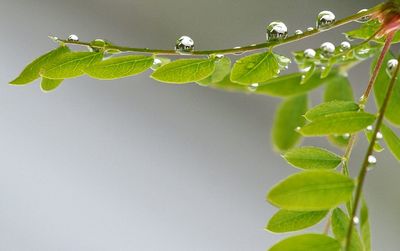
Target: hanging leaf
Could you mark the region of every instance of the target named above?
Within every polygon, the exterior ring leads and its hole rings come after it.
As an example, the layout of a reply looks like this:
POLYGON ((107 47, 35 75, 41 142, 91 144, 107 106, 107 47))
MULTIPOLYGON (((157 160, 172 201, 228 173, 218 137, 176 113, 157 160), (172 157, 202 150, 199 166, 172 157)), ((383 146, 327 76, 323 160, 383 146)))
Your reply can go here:
POLYGON ((383 137, 387 145, 387 146, 392 153, 395 158, 400 161, 400 138, 396 135, 392 129, 384 124, 382 124, 381 127, 381 131, 383 135, 383 137))
POLYGON ((342 159, 341 157, 325 149, 320 148, 316 147, 309 146, 307 147, 301 147, 292 149, 285 153, 283 156, 289 163, 295 167, 302 169, 333 169, 337 167, 341 163, 342 159))
POLYGON ((296 133, 296 128, 305 124, 305 120, 303 114, 307 111, 308 107, 308 97, 305 95, 298 96, 289 98, 282 103, 278 108, 276 113, 272 130, 272 135, 273 143, 277 151, 285 151, 290 149, 297 145, 301 139, 301 135, 297 132, 296 133))
POLYGON ((221 81, 230 73, 231 67, 231 62, 230 58, 226 57, 225 57, 221 59, 217 59, 215 63, 215 69, 213 73, 208 77, 202 80, 198 81, 199 84, 204 85, 208 85, 213 83, 217 83, 221 81))
POLYGON ((68 47, 64 46, 61 46, 43 55, 36 59, 28 65, 25 68, 20 74, 17 78, 10 82, 10 84, 15 85, 24 85, 29 83, 35 80, 40 77, 40 71, 43 66, 49 62, 53 61, 53 60, 61 55, 70 51, 68 47))
POLYGON ((295 73, 286 75, 272 79, 266 82, 260 84, 255 93, 260 94, 281 97, 285 97, 294 96, 306 93, 320 86, 328 81, 329 77, 323 80, 320 77, 319 73, 317 72, 311 76, 306 82, 302 83, 302 73, 295 73))
POLYGON ((320 222, 327 215, 328 211, 293 211, 285 210, 281 209, 270 219, 265 229, 275 233, 282 233, 296 231, 304 229, 312 226, 320 222))
MULTIPOLYGON (((375 98, 378 106, 381 107, 385 98, 388 86, 390 82, 390 78, 386 71, 386 66, 388 61, 395 57, 389 52, 384 59, 382 67, 377 77, 374 87, 375 98)), ((388 107, 385 113, 385 118, 389 121, 395 125, 400 126, 400 118, 399 114, 400 108, 400 80, 398 77, 393 90, 392 96, 389 101, 388 107)), ((371 65, 371 73, 376 65, 377 58, 371 65)))
POLYGON ((264 82, 277 76, 282 68, 283 68, 290 62, 287 58, 280 56, 274 54, 270 52, 262 52, 264 53, 255 54, 239 59, 234 65, 231 74, 231 80, 238 83, 248 85, 253 83, 257 83, 264 82))
POLYGON ((326 115, 318 118, 314 120, 310 123, 301 128, 299 131, 302 135, 309 136, 315 136, 337 134, 353 133, 362 130, 375 121, 375 115, 363 112, 342 112, 340 113, 335 113, 326 115))
POLYGON ((42 78, 42 80, 40 86, 42 91, 45 92, 50 92, 54 90, 62 83, 63 79, 54 79, 42 78))
POLYGON ((347 101, 354 101, 353 91, 349 81, 348 78, 340 74, 336 74, 335 77, 330 78, 327 82, 325 91, 324 96, 324 101, 327 102, 336 100, 347 101))
POLYGON ((101 60, 104 55, 100 52, 68 52, 61 55, 54 60, 50 61, 41 68, 40 75, 43 77, 53 79, 60 79, 73 78, 78 77, 84 74, 84 69, 101 60))
POLYGON ((314 211, 331 209, 351 199, 352 193, 355 185, 352 179, 339 173, 316 170, 314 171, 302 172, 290 176, 273 187, 269 193, 267 198, 270 203, 280 208, 289 210, 300 211, 314 211))
POLYGON ((153 64, 154 59, 153 56, 139 55, 130 55, 126 56, 114 57, 98 62, 84 69, 84 72, 93 78, 107 80, 122 78, 132 76, 143 72, 150 68, 153 64))
MULTIPOLYGON (((332 229, 334 235, 337 240, 343 244, 344 244, 345 241, 347 236, 348 227, 350 222, 349 217, 339 208, 337 208, 333 210, 333 211, 331 219, 332 229)), ((349 251, 363 251, 363 246, 358 232, 355 227, 354 229, 353 227, 352 237, 351 238, 349 251)))
POLYGON ((279 242, 269 249, 269 251, 340 251, 341 249, 340 243, 336 240, 326 235, 318 234, 304 234, 287 238, 279 242))
POLYGON ((364 244, 364 250, 367 251, 371 251, 371 235, 370 228, 369 217, 368 208, 365 200, 363 199, 361 204, 360 215, 360 226, 363 244, 364 244))
POLYGON ((214 71, 215 67, 215 59, 180 59, 167 64, 162 66, 153 72, 151 76, 155 80, 166 83, 181 84, 194 82, 199 81, 206 78, 211 75, 214 71))
POLYGON ((310 121, 312 121, 324 116, 335 113, 346 112, 354 111, 353 112, 360 110, 359 109, 359 105, 351 101, 342 101, 337 100, 333 101, 327 102, 316 106, 310 110, 305 114, 306 119, 310 121))

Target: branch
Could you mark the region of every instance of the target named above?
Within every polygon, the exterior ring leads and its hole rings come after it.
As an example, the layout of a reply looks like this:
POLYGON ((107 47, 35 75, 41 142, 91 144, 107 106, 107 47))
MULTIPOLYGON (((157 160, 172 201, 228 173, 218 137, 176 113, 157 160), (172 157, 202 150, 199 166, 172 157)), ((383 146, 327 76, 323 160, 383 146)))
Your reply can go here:
MULTIPOLYGON (((362 164, 360 172, 358 178, 358 183, 352 208, 352 212, 350 216, 350 220, 349 225, 347 232, 346 244, 345 245, 345 250, 349 251, 350 247, 352 233, 354 222, 353 224, 353 220, 356 215, 361 197, 362 193, 363 186, 365 179, 369 163, 368 159, 370 155, 372 155, 376 139, 377 139, 377 135, 383 122, 384 116, 388 106, 390 98, 392 95, 394 87, 398 77, 397 76, 399 72, 400 64, 398 64, 392 77, 389 86, 383 103, 379 111, 379 115, 376 124, 370 143, 362 164)), ((400 60, 400 57, 397 59, 400 60)))
MULTIPOLYGON (((222 54, 240 54, 246 52, 267 48, 277 47, 286 44, 307 38, 328 30, 333 29, 364 17, 376 13, 384 4, 380 4, 372 8, 367 11, 355 14, 339 20, 332 24, 329 28, 325 29, 315 29, 311 31, 307 31, 300 35, 293 35, 281 41, 273 41, 264 43, 249 45, 241 47, 230 48, 226 49, 213 50, 193 51, 190 55, 199 55, 222 54)), ((66 44, 72 44, 86 46, 91 46, 95 48, 113 49, 118 50, 124 52, 132 52, 151 53, 161 55, 181 55, 174 50, 155 49, 143 48, 134 48, 122 46, 112 45, 108 45, 105 47, 101 47, 92 46, 90 42, 70 41, 61 39, 57 39, 57 41, 66 44)))

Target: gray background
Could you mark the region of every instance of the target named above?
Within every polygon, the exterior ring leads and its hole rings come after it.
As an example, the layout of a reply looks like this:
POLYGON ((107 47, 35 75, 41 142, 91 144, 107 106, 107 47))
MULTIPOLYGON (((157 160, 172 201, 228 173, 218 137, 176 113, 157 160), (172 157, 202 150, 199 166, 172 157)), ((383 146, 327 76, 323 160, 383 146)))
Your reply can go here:
MULTIPOLYGON (((221 251, 264 250, 282 237, 263 231, 264 224, 276 209, 265 202, 265 194, 273 184, 294 171, 271 149, 270 132, 274 110, 280 100, 266 97, 222 92, 193 85, 177 86, 160 84, 148 78, 147 74, 121 80, 102 82, 84 77, 67 81, 54 93, 42 94, 36 83, 25 87, 15 87, 7 85, 30 60, 55 46, 46 35, 68 36, 71 32, 78 34, 82 40, 108 38, 119 44, 141 47, 171 48, 179 35, 189 35, 195 40, 198 49, 223 48, 263 41, 265 24, 277 19, 283 20, 292 32, 298 28, 303 29, 314 24, 314 17, 321 10, 333 10, 339 19, 363 8, 371 7, 379 1, 263 0, 234 1, 224 0, 185 1, 145 0, 69 0, 0 0, 0 22, 2 58, 0 64, 0 250, 110 250, 221 251)), ((400 191, 399 187, 400 167, 387 151, 378 155, 378 168, 369 174, 366 191, 372 214, 373 243, 376 250, 398 250, 398 234, 400 230, 400 191)), ((337 43, 344 39, 339 29, 300 43, 281 47, 277 51, 286 55, 292 50, 314 47, 327 40, 337 43)), ((368 64, 364 63, 350 72, 358 97, 368 78, 368 64)), ((355 172, 366 145, 361 142, 351 167, 355 172)))

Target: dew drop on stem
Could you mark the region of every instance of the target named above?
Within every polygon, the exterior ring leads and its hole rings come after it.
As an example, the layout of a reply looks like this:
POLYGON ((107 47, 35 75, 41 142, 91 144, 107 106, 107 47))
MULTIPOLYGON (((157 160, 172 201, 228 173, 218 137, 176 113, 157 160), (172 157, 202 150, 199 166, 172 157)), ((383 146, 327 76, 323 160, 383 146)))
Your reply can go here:
POLYGON ((186 36, 181 36, 176 42, 175 47, 175 51, 178 53, 183 55, 192 53, 194 49, 194 42, 190 37, 186 36))
POLYGON ((278 41, 287 38, 288 34, 288 30, 286 26, 283 22, 271 22, 267 27, 266 40, 269 41, 278 41))
POLYGON ((330 56, 334 53, 336 48, 335 49, 335 45, 330 42, 326 42, 322 44, 321 44, 320 48, 323 56, 329 57, 330 56))
MULTIPOLYGON (((356 20, 356 22, 360 23, 364 23, 368 22, 371 18, 371 15, 367 15, 365 16, 364 16, 356 20)), ((361 13, 368 11, 368 9, 363 9, 359 11, 358 14, 361 13)))
POLYGON ((394 74, 395 70, 396 69, 398 64, 398 60, 396 59, 390 59, 387 63, 386 70, 388 75, 391 76, 394 74))
POLYGON ((73 34, 72 34, 68 36, 67 41, 72 42, 78 42, 79 41, 79 37, 77 35, 73 34))
POLYGON ((304 51, 303 53, 305 58, 309 58, 310 59, 315 58, 316 54, 316 51, 313 49, 310 48, 305 50, 304 51))
POLYGON ((335 22, 336 18, 334 14, 330 11, 322 11, 318 14, 316 22, 316 27, 319 29, 324 29, 328 28, 335 22))

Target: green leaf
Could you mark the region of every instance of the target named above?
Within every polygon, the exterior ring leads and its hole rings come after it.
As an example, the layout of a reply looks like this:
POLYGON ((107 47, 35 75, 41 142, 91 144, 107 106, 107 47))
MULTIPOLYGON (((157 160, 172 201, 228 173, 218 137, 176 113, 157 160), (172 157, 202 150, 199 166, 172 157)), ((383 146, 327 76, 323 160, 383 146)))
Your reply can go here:
POLYGON ((327 102, 336 100, 349 101, 354 101, 353 91, 349 81, 348 78, 340 74, 336 74, 335 77, 330 78, 327 82, 325 91, 324 96, 324 101, 327 102))
MULTIPOLYGON (((337 240, 343 244, 344 244, 345 241, 347 236, 348 227, 350 223, 349 217, 339 208, 337 208, 333 211, 331 219, 332 229, 334 235, 337 240)), ((363 246, 358 233, 356 229, 354 227, 353 229, 352 236, 351 238, 349 251, 363 251, 363 246)))
POLYGON ((338 241, 326 235, 318 234, 304 234, 287 238, 279 242, 269 249, 269 251, 340 251, 341 247, 338 241))
POLYGON ((140 55, 130 55, 126 56, 114 57, 104 60, 91 65, 83 70, 84 72, 93 78, 106 80, 122 78, 135 75, 144 72, 152 66, 154 59, 152 56, 140 55))
MULTIPOLYGON (((381 23, 380 22, 376 20, 372 20, 372 21, 366 23, 362 25, 361 26, 361 27, 351 31, 349 31, 344 34, 351 39, 360 39, 364 40, 368 39, 373 35, 375 34, 377 30, 381 27, 381 23)), ((396 43, 400 42, 400 34, 398 31, 393 39, 393 43, 396 43)), ((385 42, 385 38, 381 37, 383 38, 376 39, 378 38, 371 39, 374 41, 379 43, 383 43, 385 42)))
POLYGON ((84 74, 84 69, 101 60, 104 55, 100 52, 69 52, 63 54, 60 56, 44 65, 39 74, 43 77, 53 79, 60 79, 73 78, 78 77, 84 74))
POLYGON ((297 96, 286 99, 278 108, 275 117, 272 131, 272 135, 273 143, 277 151, 285 151, 290 149, 297 145, 301 139, 301 135, 297 132, 296 133, 296 128, 305 124, 305 120, 303 114, 307 111, 308 107, 308 98, 305 94, 300 96, 297 96))
MULTIPOLYGON (((382 67, 378 74, 374 87, 375 98, 378 106, 381 107, 385 98, 388 86, 390 82, 390 76, 386 73, 386 69, 387 61, 395 57, 389 52, 384 59, 382 67)), ((397 78, 393 91, 391 98, 390 98, 388 106, 385 114, 385 118, 392 123, 400 127, 400 118, 399 114, 400 108, 400 78, 397 78)), ((371 72, 372 72, 376 64, 377 59, 375 59, 371 66, 371 72)))
POLYGON ((53 60, 61 55, 70 51, 68 47, 64 46, 61 46, 43 55, 36 59, 28 65, 25 68, 20 74, 17 78, 10 82, 10 84, 17 85, 24 85, 29 83, 35 80, 40 77, 39 73, 43 65, 44 65, 53 60))
POLYGON ((248 84, 264 82, 277 76, 284 65, 282 65, 283 60, 282 56, 276 55, 270 52, 262 52, 264 53, 255 54, 239 59, 234 65, 231 74, 231 81, 239 83, 248 85, 248 84))
POLYGON ((355 186, 354 181, 350 178, 344 175, 335 172, 331 172, 320 170, 313 170, 315 171, 302 172, 292 175, 282 181, 273 187, 269 193, 267 198, 270 203, 280 208, 289 210, 300 211, 314 211, 331 209, 351 199, 352 193, 355 186))
POLYGON ((63 79, 54 79, 42 78, 42 80, 40 86, 42 91, 45 92, 49 92, 54 90, 62 83, 63 79))
POLYGON ((310 110, 305 114, 306 119, 310 121, 312 121, 319 118, 330 114, 343 112, 358 111, 359 109, 359 105, 351 101, 342 101, 337 100, 333 101, 327 102, 316 106, 310 110))
POLYGON ((312 226, 320 222, 327 215, 328 211, 292 211, 281 209, 270 219, 265 229, 275 233, 282 233, 301 230, 312 226))
POLYGON ((383 124, 381 126, 381 131, 384 139, 387 145, 387 146, 392 153, 395 158, 400 161, 400 139, 394 132, 391 128, 383 124))
POLYGON ((339 113, 335 113, 326 115, 318 118, 303 127, 298 131, 305 136, 314 136, 325 135, 338 134, 353 133, 361 130, 372 124, 375 120, 375 115, 363 112, 343 112, 339 113))
POLYGON ((208 77, 202 80, 198 81, 199 84, 204 85, 208 85, 213 83, 217 83, 221 81, 230 73, 231 67, 231 62, 230 58, 226 57, 225 57, 221 59, 217 59, 215 62, 215 69, 213 73, 208 77))
POLYGON ((369 214, 367 205, 365 200, 363 198, 360 211, 360 227, 362 238, 362 239, 364 246, 364 250, 367 251, 371 251, 371 235, 370 231, 369 214))
POLYGON ((171 83, 180 84, 194 82, 199 81, 206 78, 211 75, 214 71, 215 67, 215 59, 180 59, 167 64, 162 66, 152 73, 151 77, 155 80, 166 83, 171 83))
POLYGON ((306 93, 318 87, 326 82, 329 78, 324 79, 322 80, 318 71, 310 77, 308 81, 302 83, 302 73, 295 73, 282 76, 268 81, 260 84, 255 93, 260 94, 281 97, 285 97, 294 96, 306 93))
POLYGON ((341 157, 325 149, 320 148, 316 147, 309 146, 307 147, 301 147, 292 149, 285 153, 283 156, 289 163, 295 167, 302 169, 333 169, 337 167, 341 163, 342 159, 341 157))

